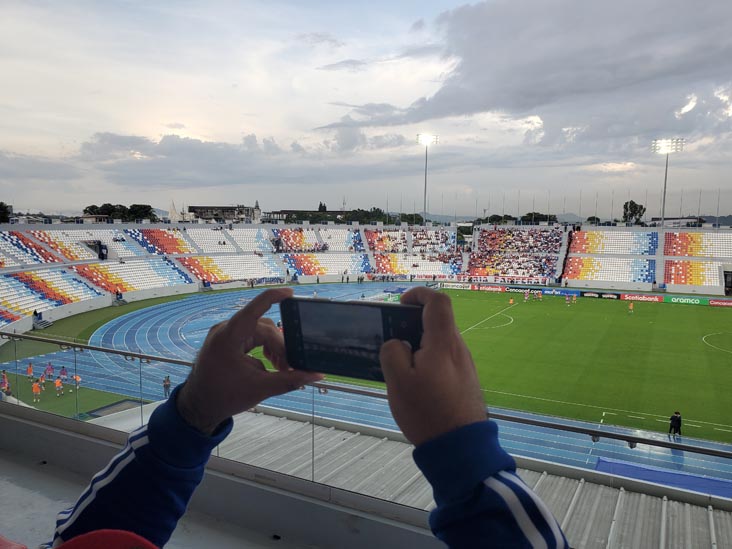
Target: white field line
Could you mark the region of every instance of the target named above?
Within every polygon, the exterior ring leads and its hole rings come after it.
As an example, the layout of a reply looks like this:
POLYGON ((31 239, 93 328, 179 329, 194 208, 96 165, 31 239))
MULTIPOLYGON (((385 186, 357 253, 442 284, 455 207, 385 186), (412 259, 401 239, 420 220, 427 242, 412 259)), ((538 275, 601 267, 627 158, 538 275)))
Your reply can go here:
POLYGON ((509 315, 503 314, 502 312, 501 316, 503 316, 509 319, 509 321, 503 324, 500 324, 496 326, 483 327, 479 328, 475 328, 473 329, 484 330, 489 330, 504 327, 511 325, 514 321, 514 318, 509 315))
POLYGON ((702 426, 686 423, 685 426, 688 427, 696 428, 700 428, 702 426))
POLYGON ((706 335, 701 338, 703 342, 704 343, 709 346, 717 350, 731 354, 732 354, 732 350, 725 349, 720 347, 718 347, 706 341, 706 338, 711 336, 720 335, 728 333, 729 332, 721 332, 717 333, 711 333, 706 335))
POLYGON ((645 420, 645 417, 633 415, 628 415, 628 417, 638 419, 645 420))
POLYGON ((715 428, 714 429, 714 430, 728 432, 732 432, 732 430, 727 429, 715 428))
POLYGON ((486 318, 461 332, 460 331, 461 335, 473 329, 487 321, 495 317, 516 306, 518 303, 513 303, 515 304, 509 306, 498 312, 486 318))
MULTIPOLYGON (((509 392, 499 391, 488 389, 482 389, 486 392, 504 395, 556 403, 575 406, 578 406, 603 410, 607 410, 608 408, 602 406, 571 402, 527 395, 518 394, 509 392)), ((659 414, 654 414, 638 411, 613 408, 608 409, 618 412, 629 414, 644 414, 648 416, 663 417, 659 414)), ((697 420, 692 420, 697 423, 701 423, 707 425, 726 427, 732 428, 732 425, 714 423, 697 420)), ((655 419, 658 421, 668 422, 668 419, 655 419)))

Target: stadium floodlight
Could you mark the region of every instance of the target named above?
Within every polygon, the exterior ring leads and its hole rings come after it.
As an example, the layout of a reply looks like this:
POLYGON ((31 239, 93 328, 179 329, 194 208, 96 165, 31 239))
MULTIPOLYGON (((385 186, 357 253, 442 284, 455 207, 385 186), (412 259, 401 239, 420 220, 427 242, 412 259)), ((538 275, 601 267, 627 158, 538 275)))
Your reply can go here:
POLYGON ((685 138, 673 138, 669 139, 659 139, 653 140, 651 148, 652 152, 659 154, 666 155, 664 182, 662 198, 661 221, 661 228, 665 227, 665 209, 667 182, 669 155, 673 153, 682 152, 684 148, 685 142, 685 138))
POLYGON ((439 138, 437 135, 427 134, 417 134, 417 143, 425 147, 425 158, 424 181, 423 211, 423 223, 426 224, 427 206, 427 170, 428 150, 429 146, 437 144, 439 138))

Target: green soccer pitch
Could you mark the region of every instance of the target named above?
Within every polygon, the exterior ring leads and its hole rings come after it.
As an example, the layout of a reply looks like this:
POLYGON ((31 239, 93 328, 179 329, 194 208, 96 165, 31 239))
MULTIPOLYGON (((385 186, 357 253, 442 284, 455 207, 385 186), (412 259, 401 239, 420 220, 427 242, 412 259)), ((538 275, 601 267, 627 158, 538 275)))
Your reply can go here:
POLYGON ((628 311, 628 302, 579 297, 576 304, 566 305, 564 297, 544 296, 543 301, 524 302, 523 294, 499 294, 462 290, 449 290, 458 326, 474 358, 488 405, 656 431, 667 432, 669 416, 676 410, 682 412, 684 435, 732 443, 732 315, 729 310, 701 306, 636 302, 633 314, 628 311))
MULTIPOLYGON (((519 410, 667 433, 669 416, 677 409, 682 413, 684 435, 732 443, 732 342, 732 310, 691 305, 636 302, 633 315, 628 312, 628 302, 579 297, 577 303, 567 306, 563 297, 544 296, 543 301, 524 302, 523 294, 493 293, 463 290, 445 290, 452 300, 457 324, 474 358, 488 406, 519 410), (515 305, 508 304, 513 296, 515 305)), ((97 327, 122 314, 186 296, 172 296, 89 312, 56 322, 52 328, 38 335, 80 338, 84 342, 97 327)), ((23 341, 15 349, 10 345, 0 346, 0 362, 32 356, 56 350, 55 346, 23 341)), ((78 412, 85 412, 121 399, 118 395, 83 388, 78 412)), ((76 412, 75 400, 44 397, 39 408, 71 416, 76 412)), ((328 376, 330 380, 367 385, 379 384, 328 376)))

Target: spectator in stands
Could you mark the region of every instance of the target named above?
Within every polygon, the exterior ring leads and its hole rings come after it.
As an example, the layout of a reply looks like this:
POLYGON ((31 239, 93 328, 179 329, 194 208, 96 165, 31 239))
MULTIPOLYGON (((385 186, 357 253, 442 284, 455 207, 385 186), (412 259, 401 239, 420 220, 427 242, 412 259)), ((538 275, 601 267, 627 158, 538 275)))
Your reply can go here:
POLYGON ((163 381, 164 398, 169 398, 171 386, 171 382, 170 377, 169 375, 166 375, 163 381))
MULTIPOLYGON (((54 537, 55 545, 92 532, 87 546, 103 547, 111 528, 132 547, 149 548, 165 546, 201 478, 210 453, 232 431, 233 416, 253 407, 262 400, 322 379, 321 374, 288 368, 283 339, 272 321, 261 317, 275 304, 292 295, 292 289, 282 288, 261 293, 230 319, 210 330, 187 381, 175 389, 169 399, 154 411, 147 426, 134 432, 122 453, 93 479, 91 485, 72 510, 60 515, 54 537), (246 354, 260 345, 277 370, 266 371, 260 361, 246 354)), ((516 476, 514 460, 499 446, 496 423, 489 421, 473 360, 456 327, 449 298, 422 286, 403 295, 402 302, 423 307, 424 334, 418 351, 395 339, 382 345, 380 357, 393 416, 407 439, 415 444, 414 459, 433 487, 437 508, 431 513, 430 526, 437 537, 454 547, 525 547, 530 546, 567 547, 567 543, 555 519, 537 496, 516 476)))

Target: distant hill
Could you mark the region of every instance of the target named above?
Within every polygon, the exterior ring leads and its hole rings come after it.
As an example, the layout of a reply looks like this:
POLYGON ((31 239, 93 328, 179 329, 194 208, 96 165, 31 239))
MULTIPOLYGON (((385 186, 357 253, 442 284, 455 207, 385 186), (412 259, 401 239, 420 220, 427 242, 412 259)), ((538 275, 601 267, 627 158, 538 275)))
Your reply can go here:
MULTIPOLYGON (((722 226, 732 226, 732 215, 728 215, 724 216, 719 216, 719 224, 722 226)), ((708 223, 717 223, 717 219, 716 215, 704 214, 701 217, 708 223)))

